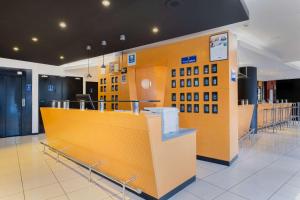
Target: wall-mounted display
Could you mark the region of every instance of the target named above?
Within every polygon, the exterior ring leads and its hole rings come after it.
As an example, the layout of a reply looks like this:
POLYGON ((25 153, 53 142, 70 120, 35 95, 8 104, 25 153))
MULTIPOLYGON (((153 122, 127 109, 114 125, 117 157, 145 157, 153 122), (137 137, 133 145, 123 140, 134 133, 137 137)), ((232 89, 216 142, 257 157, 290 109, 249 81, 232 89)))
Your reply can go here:
POLYGON ((198 66, 194 66, 194 75, 199 75, 199 67, 198 66))
POLYGON ((180 79, 180 86, 181 88, 185 87, 185 80, 184 79, 180 79))
POLYGON ((185 104, 180 104, 180 112, 185 112, 185 104))
POLYGON ((205 77, 203 80, 203 85, 205 86, 209 86, 209 77, 205 77))
POLYGON ((228 50, 229 52, 228 43, 228 33, 220 33, 222 34, 218 34, 210 36, 210 60, 211 62, 216 61, 224 60, 228 59, 228 50))
POLYGON ((176 93, 172 93, 171 99, 173 100, 171 101, 176 101, 177 100, 176 93))
POLYGON ((187 93, 187 101, 192 101, 192 94, 191 93, 187 93))
POLYGON ((187 104, 187 112, 190 113, 192 112, 192 104, 187 104))
POLYGON ((205 101, 209 101, 210 97, 209 96, 209 92, 204 92, 203 97, 204 102, 205 101))
POLYGON ((196 92, 194 94, 194 101, 199 101, 199 94, 200 93, 196 92))
POLYGON ((213 86, 217 86, 218 84, 218 77, 214 76, 216 77, 212 77, 212 84, 213 86))
POLYGON ((187 79, 187 87, 192 87, 192 80, 191 79, 187 79))
POLYGON ((194 78, 194 87, 199 87, 199 78, 194 78))
POLYGON ((187 76, 191 76, 192 74, 192 69, 193 68, 189 67, 187 69, 187 76))
POLYGON ((194 113, 199 113, 199 104, 194 104, 194 113))
POLYGON ((185 93, 180 93, 180 101, 185 101, 185 93))
POLYGON ((176 77, 176 69, 172 69, 171 74, 172 77, 176 77))
POLYGON ((212 92, 212 101, 218 101, 218 93, 216 92, 212 92))
POLYGON ((209 74, 209 65, 204 65, 203 70, 203 74, 209 74))
POLYGON ((185 76, 185 69, 184 68, 180 68, 180 76, 185 76))
POLYGON ((172 80, 172 84, 171 82, 172 88, 176 88, 176 80, 172 80))
POLYGON ((211 69, 211 73, 217 73, 218 71, 218 65, 216 64, 212 64, 211 69))
POLYGON ((217 104, 213 104, 212 107, 212 113, 217 114, 218 112, 218 105, 217 104))
POLYGON ((204 104, 204 113, 210 113, 210 109, 209 104, 204 104))

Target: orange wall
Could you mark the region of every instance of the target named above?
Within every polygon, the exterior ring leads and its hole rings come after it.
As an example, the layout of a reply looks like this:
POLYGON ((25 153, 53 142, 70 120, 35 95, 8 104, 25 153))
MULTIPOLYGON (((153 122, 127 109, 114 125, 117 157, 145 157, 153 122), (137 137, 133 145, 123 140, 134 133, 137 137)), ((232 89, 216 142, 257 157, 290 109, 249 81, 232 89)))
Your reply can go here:
MULTIPOLYGON (((179 100, 179 93, 195 92, 199 92, 200 96, 199 102, 190 101, 192 105, 199 103, 200 113, 180 113, 180 126, 186 128, 197 128, 197 155, 227 161, 232 160, 238 153, 238 127, 237 96, 237 82, 232 82, 229 77, 233 68, 237 73, 237 42, 233 35, 229 32, 229 59, 211 63, 209 59, 209 35, 161 46, 139 50, 136 52, 137 62, 136 66, 129 66, 128 69, 135 71, 135 78, 129 82, 127 93, 133 101, 136 97, 140 100, 147 99, 161 100, 161 104, 157 105, 172 106, 171 93, 177 93, 177 107, 179 108, 181 102, 179 100), (191 76, 191 78, 199 77, 200 87, 183 88, 179 88, 179 68, 199 66, 200 75, 191 76), (203 114, 203 108, 204 104, 203 97, 203 92, 210 92, 210 97, 212 92, 218 92, 219 101, 215 102, 209 101, 210 111, 212 104, 217 104, 219 109, 219 114, 203 114), (203 66, 214 64, 218 64, 218 74, 203 75, 203 66), (203 77, 209 77, 211 82, 212 76, 218 76, 218 86, 203 87, 203 77), (197 55, 197 62, 192 64, 181 65, 181 57, 197 55), (141 80, 145 78, 151 80, 153 85, 150 89, 146 90, 141 87, 141 80), (177 69, 177 77, 172 79, 171 75, 171 69, 177 69), (177 88, 171 88, 171 80, 177 80, 177 88), (137 94, 130 93, 135 90, 137 94)), ((125 55, 124 65, 126 66, 127 60, 125 55)), ((145 107, 150 105, 141 105, 145 107)), ((189 104, 186 100, 185 104, 189 104)))

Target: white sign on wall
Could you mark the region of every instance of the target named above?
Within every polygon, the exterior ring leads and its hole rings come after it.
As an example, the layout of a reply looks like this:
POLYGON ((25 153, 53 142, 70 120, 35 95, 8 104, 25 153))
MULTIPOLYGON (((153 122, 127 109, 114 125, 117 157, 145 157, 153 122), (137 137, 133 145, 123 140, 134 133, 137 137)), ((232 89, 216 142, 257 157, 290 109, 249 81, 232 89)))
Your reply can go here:
POLYGON ((129 55, 128 53, 127 61, 127 65, 130 66, 135 66, 136 64, 136 53, 130 53, 129 55))
POLYGON ((212 35, 210 38, 210 60, 211 62, 216 61, 224 60, 228 59, 228 33, 220 33, 222 34, 212 35))

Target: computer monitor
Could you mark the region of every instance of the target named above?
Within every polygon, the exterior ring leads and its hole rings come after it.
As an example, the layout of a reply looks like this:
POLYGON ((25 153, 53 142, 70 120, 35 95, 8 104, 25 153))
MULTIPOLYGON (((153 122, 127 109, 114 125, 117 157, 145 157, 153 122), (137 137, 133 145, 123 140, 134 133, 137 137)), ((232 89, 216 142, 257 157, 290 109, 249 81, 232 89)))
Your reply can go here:
POLYGON ((86 104, 87 102, 87 108, 92 110, 96 110, 96 109, 92 100, 90 94, 76 94, 76 97, 77 101, 83 101, 81 100, 85 101, 86 104))

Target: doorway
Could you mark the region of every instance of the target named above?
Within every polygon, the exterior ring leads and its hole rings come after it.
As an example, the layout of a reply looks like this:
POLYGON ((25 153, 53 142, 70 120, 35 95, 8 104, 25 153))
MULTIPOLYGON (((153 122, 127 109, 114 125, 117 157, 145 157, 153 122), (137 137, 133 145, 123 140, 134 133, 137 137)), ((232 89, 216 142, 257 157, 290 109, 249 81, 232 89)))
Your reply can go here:
MULTIPOLYGON (((90 94, 92 101, 98 101, 98 82, 86 82, 86 94, 90 94)), ((96 109, 98 109, 98 103, 94 103, 96 109)))
POLYGON ((22 99, 22 82, 23 76, 21 72, 18 76, 18 73, 12 74, 6 73, 8 74, 0 74, 0 137, 5 137, 18 136, 22 135, 22 107, 25 107, 25 99, 22 99))

